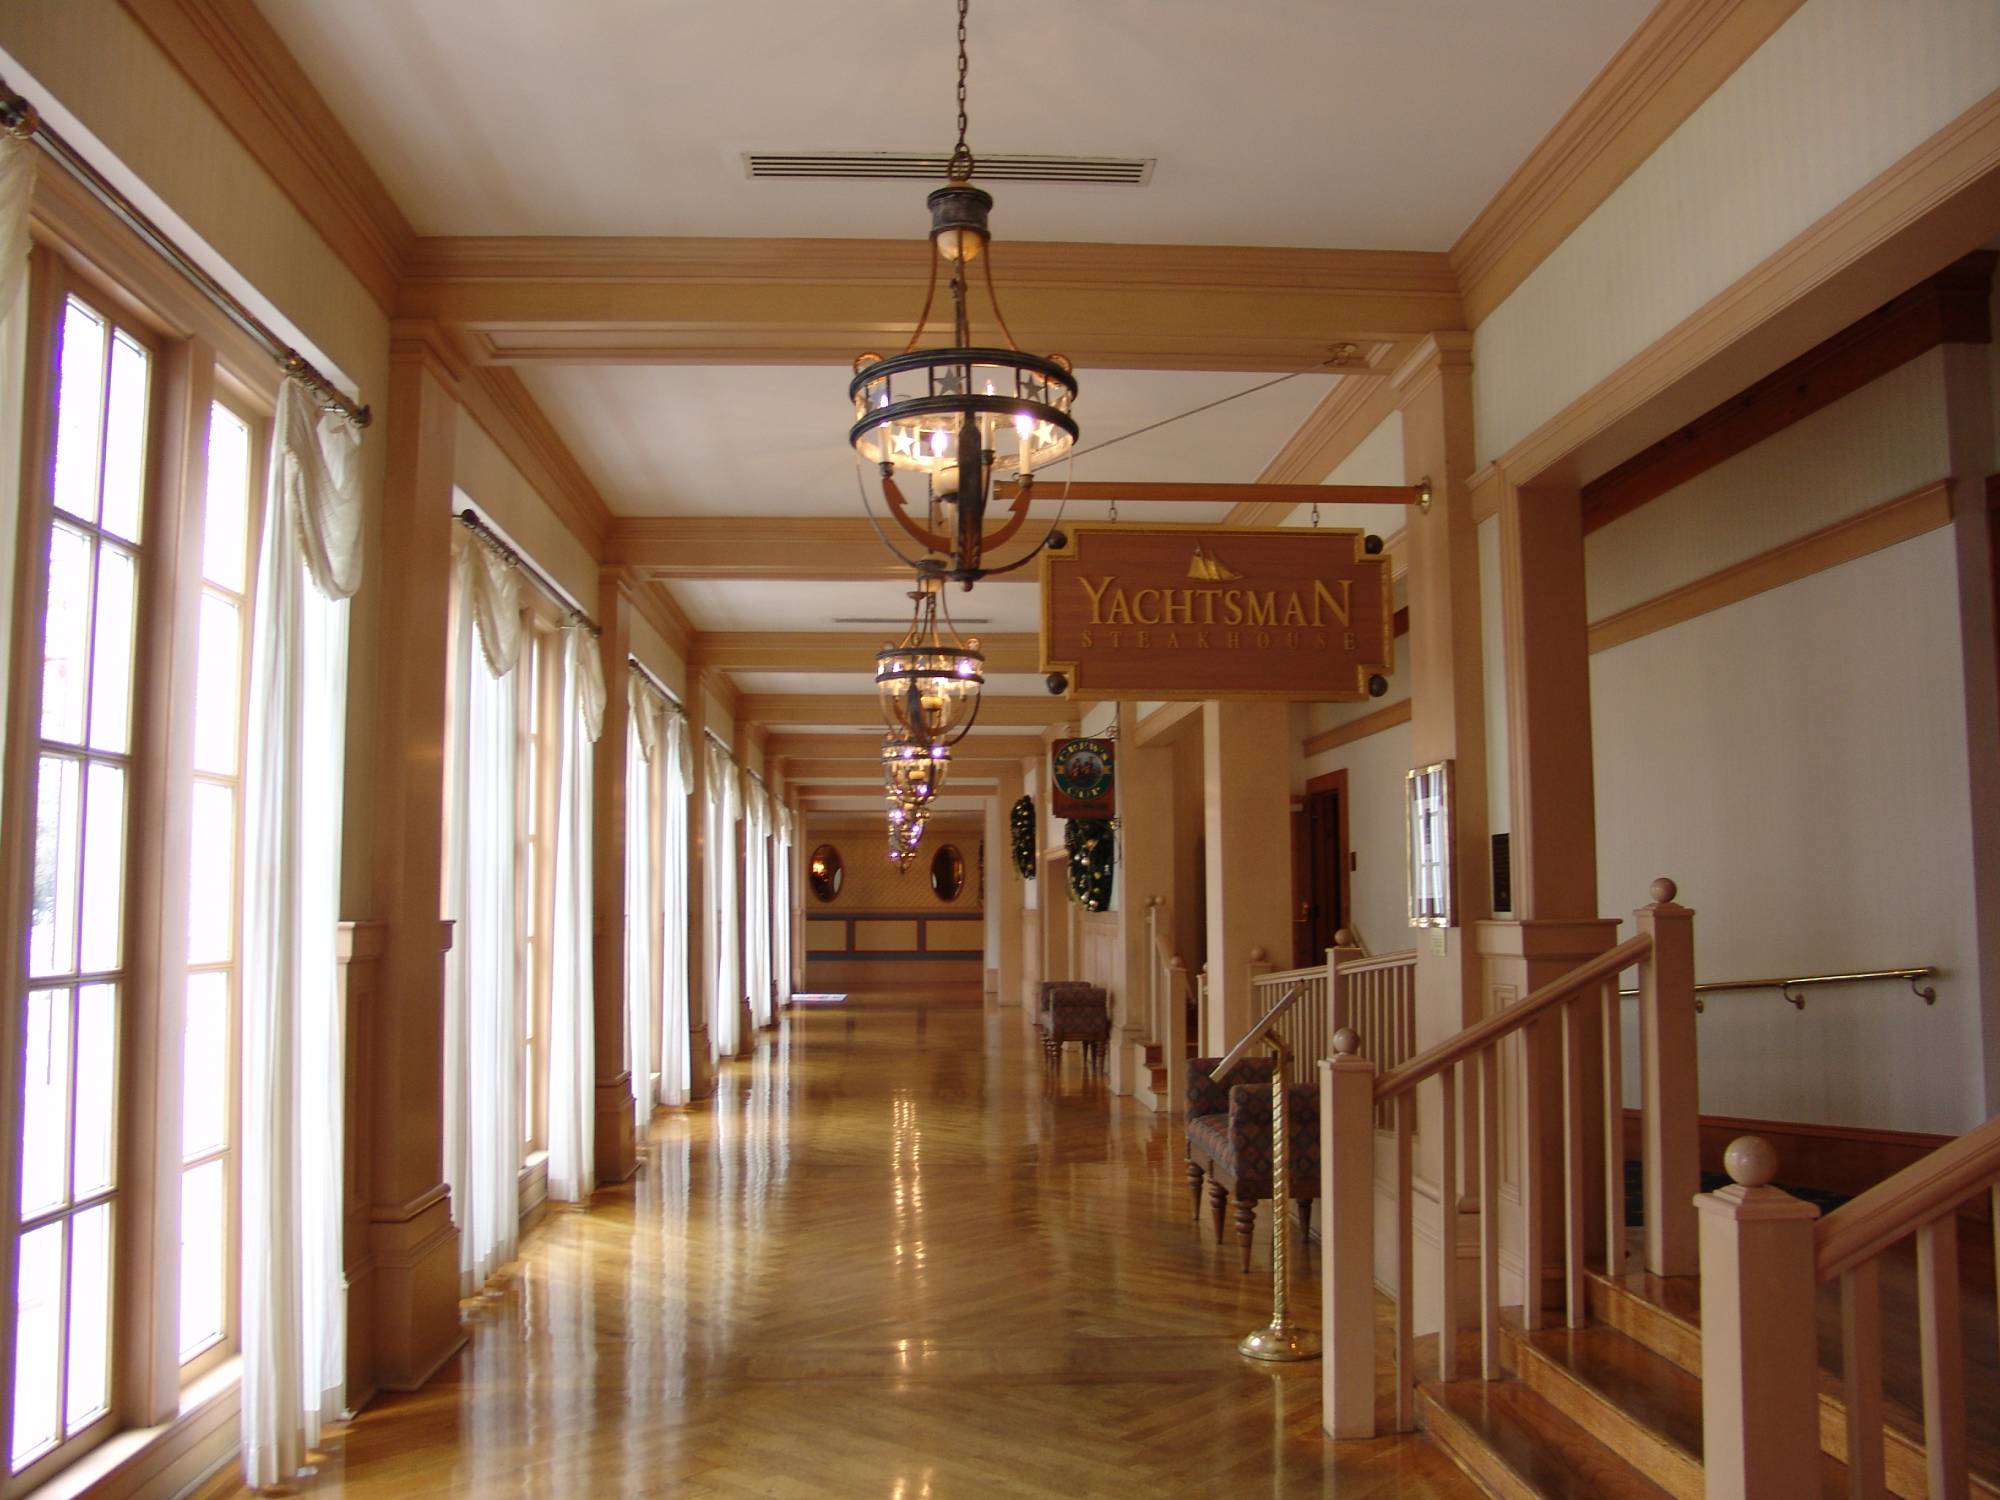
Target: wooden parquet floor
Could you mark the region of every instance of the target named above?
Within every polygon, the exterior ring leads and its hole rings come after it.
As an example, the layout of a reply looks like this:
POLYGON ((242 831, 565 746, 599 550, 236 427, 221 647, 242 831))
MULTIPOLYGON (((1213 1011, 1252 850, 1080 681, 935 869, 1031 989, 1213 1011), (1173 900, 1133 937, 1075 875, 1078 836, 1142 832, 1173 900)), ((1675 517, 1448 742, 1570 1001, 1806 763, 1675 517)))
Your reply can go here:
MULTIPOLYGON (((938 1497, 1475 1496, 1480 1492, 1421 1436, 1335 1446, 1318 1431, 1320 1364, 1268 1367, 1238 1357, 1235 1340, 1269 1318, 1269 1242, 1260 1234, 1253 1274, 1193 1220, 1174 1129, 1081 1073, 1074 1047, 1052 1081, 1020 1011, 963 1000, 857 996, 846 1005, 794 1012, 758 1040, 755 1058, 727 1065, 714 1102, 656 1117, 640 1175, 599 1195, 590 1212, 553 1214, 525 1245, 522 1259, 465 1311, 470 1347, 420 1393, 381 1399, 331 1436, 320 1472, 299 1493, 350 1496, 938 1497)), ((1317 1247, 1298 1264, 1295 1307, 1317 1323, 1317 1247)), ((204 1493, 242 1493, 225 1480, 204 1493)))

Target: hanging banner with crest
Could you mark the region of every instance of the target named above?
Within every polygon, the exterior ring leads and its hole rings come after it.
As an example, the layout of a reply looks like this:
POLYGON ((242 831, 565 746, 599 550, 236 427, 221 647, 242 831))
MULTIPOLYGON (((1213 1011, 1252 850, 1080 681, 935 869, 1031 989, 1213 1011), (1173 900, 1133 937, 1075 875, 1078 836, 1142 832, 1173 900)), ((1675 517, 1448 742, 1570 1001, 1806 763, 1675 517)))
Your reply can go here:
POLYGON ((1071 697, 1091 699, 1207 700, 1256 696, 1311 701, 1360 701, 1371 696, 1371 678, 1393 672, 1392 587, 1387 553, 1368 554, 1363 531, 1341 528, 1221 528, 1187 525, 1084 524, 1069 528, 1067 544, 1041 555, 1041 670, 1067 675, 1071 697))

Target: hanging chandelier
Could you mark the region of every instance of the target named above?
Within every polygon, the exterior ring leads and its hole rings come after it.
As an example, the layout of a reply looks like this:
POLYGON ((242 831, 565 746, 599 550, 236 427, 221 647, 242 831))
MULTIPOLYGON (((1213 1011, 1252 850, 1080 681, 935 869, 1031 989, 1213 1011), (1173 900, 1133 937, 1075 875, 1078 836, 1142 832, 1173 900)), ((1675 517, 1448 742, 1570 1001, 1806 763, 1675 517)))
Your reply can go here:
POLYGON ((914 858, 922 838, 929 812, 922 808, 910 809, 890 798, 887 814, 888 858, 904 873, 914 858))
POLYGON ((906 809, 926 808, 941 790, 949 767, 950 750, 948 745, 914 742, 891 734, 884 738, 882 753, 885 793, 906 809))
POLYGON ((941 578, 932 573, 918 578, 910 627, 900 643, 888 644, 877 654, 875 680, 890 739, 914 748, 948 752, 972 727, 978 715, 984 680, 984 659, 976 637, 961 642, 950 623, 948 610, 940 617, 941 578))
POLYGON ((985 554, 1016 536, 1026 521, 1035 472, 1069 452, 1080 431, 1070 413, 1078 387, 1067 358, 1023 353, 1012 338, 994 291, 988 218, 994 199, 971 182, 977 162, 966 141, 966 0, 958 0, 958 138, 946 168, 947 184, 928 195, 933 250, 927 294, 914 334, 899 354, 864 353, 856 358, 849 392, 855 414, 849 437, 860 460, 877 468, 888 512, 927 555, 909 558, 881 532, 885 545, 911 566, 970 588, 978 578, 1022 566, 1058 536, 1054 526, 1026 556, 996 570, 984 567, 985 554), (986 292, 1004 347, 973 344, 968 268, 981 261, 986 292), (936 299, 940 262, 946 268, 952 320, 950 345, 920 349, 936 299), (1017 484, 1009 516, 996 530, 985 529, 996 474, 1009 471, 1017 484), (922 476, 928 491, 921 515, 914 515, 896 480, 898 470, 922 476))

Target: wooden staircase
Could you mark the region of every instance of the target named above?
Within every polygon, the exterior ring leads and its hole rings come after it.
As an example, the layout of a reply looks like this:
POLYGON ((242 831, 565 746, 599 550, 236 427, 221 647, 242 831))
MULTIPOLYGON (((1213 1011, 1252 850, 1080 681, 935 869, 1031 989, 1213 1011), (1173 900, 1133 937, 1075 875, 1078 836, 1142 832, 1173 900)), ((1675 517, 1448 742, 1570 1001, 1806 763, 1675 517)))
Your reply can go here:
MULTIPOLYGON (((1594 1268, 1588 1275, 1589 1325, 1524 1332, 1511 1308, 1504 1324, 1504 1380, 1482 1382, 1469 1348, 1462 1353, 1458 1380, 1420 1379, 1416 1391, 1417 1422, 1483 1490, 1504 1500, 1659 1500, 1704 1500, 1699 1284, 1692 1277, 1665 1281, 1634 1271, 1615 1279, 1594 1268)), ((1798 1496, 1848 1497, 1846 1409, 1835 1372, 1822 1369, 1818 1475, 1800 1480, 1798 1496)), ((1922 1418, 1896 1402, 1884 1414, 1886 1492, 1914 1499, 1927 1495, 1922 1418)), ((1997 1500, 2000 1489, 1993 1476, 1990 1436, 1975 1435, 1969 1495, 1997 1500)), ((1976 1412, 2000 1407, 2000 1384, 1990 1363, 1969 1370, 1968 1401, 1976 1412)), ((1436 1369, 1435 1337, 1418 1341, 1418 1366, 1436 1369)), ((1891 1351, 1891 1364, 1916 1379, 1911 1351, 1891 1351)))
MULTIPOLYGON (((1149 1073, 1152 1091, 1155 1097, 1165 1097, 1169 1086, 1169 1072, 1166 1062, 1164 1044, 1157 1042, 1144 1043, 1143 1062, 1149 1073)), ((1184 1054, 1187 1059, 1194 1059, 1198 1050, 1195 1041, 1191 1038, 1185 1043, 1184 1054)), ((1178 1108, 1180 1100, 1169 1100, 1169 1108, 1178 1108)))

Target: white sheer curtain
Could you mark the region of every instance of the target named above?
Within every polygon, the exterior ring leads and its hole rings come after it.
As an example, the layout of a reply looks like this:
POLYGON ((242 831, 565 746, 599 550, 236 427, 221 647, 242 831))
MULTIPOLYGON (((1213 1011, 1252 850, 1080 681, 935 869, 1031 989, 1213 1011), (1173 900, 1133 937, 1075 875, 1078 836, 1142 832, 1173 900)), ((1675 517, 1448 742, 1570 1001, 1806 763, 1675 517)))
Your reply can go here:
POLYGON ((780 805, 775 808, 773 853, 771 876, 772 906, 772 950, 776 991, 776 1006, 790 1005, 793 995, 792 952, 791 863, 794 834, 794 822, 792 810, 780 805))
POLYGON ((455 925, 446 964, 444 1114, 445 1176, 460 1237, 460 1295, 473 1296, 496 1269, 515 1258, 518 1238, 519 1178, 523 1148, 520 938, 517 917, 519 729, 516 669, 524 637, 518 575, 505 558, 480 540, 463 544, 455 563, 448 741, 444 916, 455 925))
POLYGON ((738 916, 738 871, 735 835, 740 809, 739 775, 732 758, 712 743, 708 748, 713 836, 706 843, 708 865, 704 879, 714 894, 713 952, 710 957, 713 985, 710 1030, 712 1057, 730 1056, 739 1052, 743 989, 741 981, 741 940, 738 916))
POLYGON ((654 794, 659 746, 660 702, 634 671, 628 673, 629 728, 626 767, 625 830, 625 979, 627 1062, 634 1105, 636 1138, 643 1142, 657 1094, 652 1079, 652 1024, 659 1007, 659 984, 655 950, 659 913, 653 882, 654 794))
POLYGON ((661 748, 664 807, 661 823, 662 851, 661 1029, 659 1103, 676 1106, 686 1102, 691 1088, 691 1022, 689 1004, 688 806, 691 787, 687 724, 684 714, 667 711, 661 748))
POLYGON ((745 985, 753 1027, 767 1026, 771 1020, 770 969, 769 875, 767 823, 770 805, 765 789, 745 775, 744 855, 743 880, 745 915, 745 985))
POLYGON ((279 391, 253 615, 245 783, 245 893, 243 910, 241 1396, 242 1465, 247 1483, 266 1487, 292 1478, 319 1437, 321 1424, 345 1407, 345 1285, 342 1249, 344 1028, 337 958, 349 598, 360 582, 358 430, 336 415, 321 412, 303 386, 288 380, 279 391))
POLYGON ((0 130, 0 318, 10 313, 26 272, 29 247, 29 215, 34 173, 33 161, 36 149, 27 140, 0 130))
POLYGON ((575 622, 564 631, 558 775, 553 978, 550 1000, 548 1136, 550 1196, 581 1203, 594 1191, 594 1130, 595 1082, 592 871, 593 747, 601 731, 606 697, 599 644, 586 627, 575 622))

